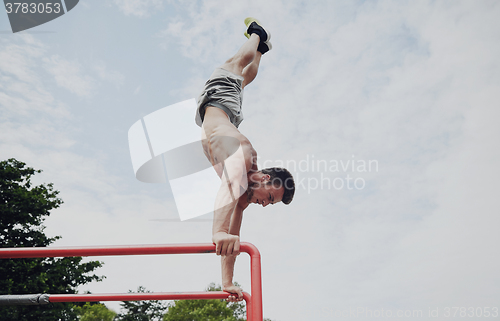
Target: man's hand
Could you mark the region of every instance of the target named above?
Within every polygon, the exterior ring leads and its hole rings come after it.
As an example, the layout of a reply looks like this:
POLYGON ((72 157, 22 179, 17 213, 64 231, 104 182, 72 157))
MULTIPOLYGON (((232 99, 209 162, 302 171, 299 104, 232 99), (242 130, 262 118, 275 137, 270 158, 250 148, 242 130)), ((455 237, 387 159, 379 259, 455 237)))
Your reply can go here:
POLYGON ((223 289, 221 290, 232 293, 226 300, 229 302, 235 302, 242 301, 243 299, 242 289, 237 286, 233 285, 229 285, 231 286, 223 286, 223 289))
POLYGON ((239 236, 226 233, 222 232, 218 232, 213 235, 212 240, 216 247, 216 254, 224 256, 229 255, 238 255, 240 250, 240 243, 239 236))

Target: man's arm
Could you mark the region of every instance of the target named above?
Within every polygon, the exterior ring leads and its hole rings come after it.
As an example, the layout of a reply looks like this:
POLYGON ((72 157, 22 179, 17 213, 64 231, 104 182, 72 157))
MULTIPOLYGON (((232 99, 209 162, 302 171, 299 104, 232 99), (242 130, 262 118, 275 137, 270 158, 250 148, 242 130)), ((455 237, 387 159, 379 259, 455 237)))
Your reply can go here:
POLYGON ((228 297, 228 301, 240 301, 243 299, 242 290, 238 287, 233 285, 232 280, 235 261, 240 249, 240 242, 239 237, 242 218, 242 213, 247 201, 239 198, 248 189, 247 174, 247 168, 250 168, 250 161, 246 164, 250 157, 245 157, 242 145, 239 150, 224 161, 223 175, 221 177, 221 184, 216 199, 215 204, 212 241, 216 244, 216 251, 217 255, 222 255, 221 262, 222 278, 223 290, 234 294, 228 297))
POLYGON ((246 180, 247 173, 246 168, 244 155, 240 147, 240 150, 224 161, 223 175, 221 177, 221 185, 216 197, 215 204, 212 236, 212 240, 216 245, 216 251, 217 255, 228 255, 239 253, 239 236, 230 232, 230 226, 233 214, 237 206, 239 198, 242 193, 241 186, 246 190, 248 184, 246 180))
MULTIPOLYGON (((237 286, 233 285, 233 279, 234 267, 237 255, 239 254, 239 250, 238 252, 231 255, 222 256, 221 259, 222 283, 222 290, 235 294, 228 297, 228 301, 234 302, 243 300, 242 290, 237 286)), ((243 208, 237 204, 233 213, 230 224, 229 234, 238 236, 239 238, 243 212, 243 208)))
POLYGON ((216 255, 230 255, 239 252, 239 236, 234 234, 230 233, 230 224, 238 199, 234 199, 233 193, 230 193, 231 185, 227 186, 226 179, 222 179, 222 183, 216 198, 213 223, 212 238, 213 243, 216 245, 216 255))

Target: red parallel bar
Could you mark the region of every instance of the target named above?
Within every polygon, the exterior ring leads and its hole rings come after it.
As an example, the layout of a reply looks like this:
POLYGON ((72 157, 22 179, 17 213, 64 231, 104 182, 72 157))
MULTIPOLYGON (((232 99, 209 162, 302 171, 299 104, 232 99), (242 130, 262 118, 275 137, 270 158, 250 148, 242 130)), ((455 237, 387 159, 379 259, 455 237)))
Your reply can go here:
POLYGON ((4 248, 0 249, 0 258, 30 258, 53 257, 93 256, 107 256, 130 255, 146 255, 169 254, 211 253, 215 253, 215 245, 207 243, 202 243, 198 244, 195 243, 191 244, 176 244, 154 245, 137 245, 115 246, 101 246, 79 247, 70 247, 56 248, 46 247, 4 248))
MULTIPOLYGON (((186 244, 145 245, 113 246, 74 247, 54 248, 49 247, 31 248, 0 248, 0 259, 16 258, 64 257, 83 256, 105 256, 128 255, 145 255, 168 254, 212 253, 215 253, 215 245, 208 243, 190 243, 186 244)), ((239 251, 249 253, 251 260, 251 285, 252 299, 250 313, 248 313, 248 320, 263 320, 262 298, 260 253, 254 245, 246 242, 242 242, 239 251)), ((55 296, 51 294, 51 298, 55 296)))
MULTIPOLYGON (((51 303, 62 302, 83 302, 118 301, 131 301, 154 300, 194 300, 217 299, 227 299, 229 293, 221 291, 214 291, 212 292, 172 292, 142 293, 121 293, 99 294, 67 294, 49 295, 49 300, 51 303)), ((252 313, 251 297, 249 293, 243 291, 243 297, 246 302, 247 316, 247 320, 253 320, 252 313)))
POLYGON ((250 266, 251 264, 251 288, 252 298, 251 309, 252 313, 251 314, 253 318, 248 318, 248 320, 263 320, 263 303, 262 296, 261 273, 261 256, 259 251, 256 246, 252 244, 247 242, 243 242, 240 247, 240 251, 245 252, 249 254, 251 259, 250 266))
MULTIPOLYGON (((62 302, 87 302, 110 301, 131 301, 154 300, 197 300, 220 299, 227 299, 229 294, 229 293, 222 291, 213 291, 211 292, 161 292, 139 293, 115 293, 93 294, 49 294, 49 300, 51 303, 62 302)), ((250 294, 244 291, 243 293, 244 300, 248 302, 251 298, 250 294)))

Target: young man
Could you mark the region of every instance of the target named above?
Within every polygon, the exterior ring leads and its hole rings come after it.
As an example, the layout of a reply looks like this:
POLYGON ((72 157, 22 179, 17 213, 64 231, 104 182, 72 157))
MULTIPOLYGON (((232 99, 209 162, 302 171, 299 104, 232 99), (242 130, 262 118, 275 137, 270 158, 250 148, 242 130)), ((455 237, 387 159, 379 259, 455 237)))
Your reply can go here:
POLYGON ((252 203, 264 206, 281 202, 288 204, 292 201, 295 189, 292 175, 284 168, 270 168, 259 171, 256 164, 257 154, 249 140, 237 129, 243 118, 242 109, 242 96, 243 88, 252 82, 256 76, 262 55, 271 49, 270 34, 255 18, 248 18, 244 20, 247 27, 246 35, 248 39, 235 55, 214 71, 198 99, 198 108, 195 122, 202 127, 203 150, 221 179, 221 185, 215 201, 212 242, 216 244, 216 253, 221 256, 222 282, 223 290, 234 294, 229 297, 228 301, 241 301, 243 298, 241 289, 232 283, 234 264, 239 251, 240 243, 239 237, 243 211, 252 203))

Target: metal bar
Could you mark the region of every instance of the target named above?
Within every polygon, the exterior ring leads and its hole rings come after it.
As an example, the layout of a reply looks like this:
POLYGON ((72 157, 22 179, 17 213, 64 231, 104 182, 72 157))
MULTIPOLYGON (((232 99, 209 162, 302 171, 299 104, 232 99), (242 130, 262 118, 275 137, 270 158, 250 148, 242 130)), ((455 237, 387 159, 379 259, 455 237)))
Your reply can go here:
MULTIPOLYGON (((161 292, 139 293, 115 293, 93 294, 49 294, 49 300, 51 303, 60 302, 87 302, 110 301, 131 301, 154 300, 196 300, 219 299, 227 299, 229 295, 227 292, 221 291, 213 291, 211 292, 161 292)), ((244 298, 246 300, 250 298, 249 294, 245 292, 244 298)))
MULTIPOLYGON (((99 294, 58 294, 54 295, 44 294, 6 295, 0 295, 0 306, 11 305, 43 305, 51 303, 66 302, 88 302, 111 301, 131 301, 154 300, 197 300, 220 299, 228 299, 229 293, 222 291, 211 291, 209 292, 170 292, 136 293, 121 293, 99 294)), ((251 314, 251 296, 248 292, 243 292, 243 298, 246 302, 247 319, 252 321, 251 314)))
MULTIPOLYGON (((251 276, 252 310, 252 316, 257 320, 263 320, 263 301, 262 296, 261 273, 261 256, 259 251, 256 246, 252 244, 247 242, 243 242, 240 246, 240 251, 248 253, 250 256, 251 261, 250 264, 251 276)), ((255 320, 250 318, 247 320, 255 320)))
MULTIPOLYGON (((121 293, 99 294, 63 294, 49 295, 49 303, 64 302, 87 302, 110 301, 131 301, 154 300, 197 300, 220 299, 227 299, 229 295, 227 292, 221 291, 213 291, 209 292, 170 292, 136 293, 121 293)), ((243 292, 243 297, 246 302, 247 320, 253 320, 251 308, 252 307, 251 300, 252 302, 251 296, 248 292, 243 292)))
POLYGON ((9 305, 41 305, 50 303, 49 300, 49 296, 46 294, 23 294, 21 295, 0 295, 0 306, 9 305))
POLYGON ((202 243, 198 244, 195 243, 191 244, 176 244, 154 245, 137 245, 115 246, 101 246, 79 247, 63 247, 59 248, 46 247, 0 248, 0 258, 35 258, 50 257, 103 256, 136 255, 149 255, 172 254, 212 253, 215 253, 215 245, 207 243, 202 243))
MULTIPOLYGON (((53 257, 96 256, 138 255, 180 254, 203 253, 215 253, 215 245, 208 243, 188 243, 186 244, 143 245, 113 246, 71 247, 55 248, 50 247, 28 248, 0 248, 0 259, 15 258, 30 258, 53 257)), ((248 311, 247 316, 248 320, 263 320, 262 297, 261 272, 260 252, 252 243, 242 242, 239 251, 249 253, 251 260, 251 287, 252 299, 247 301, 247 307, 248 311)), ((62 295, 51 295, 51 297, 56 296, 64 296, 62 295)))

